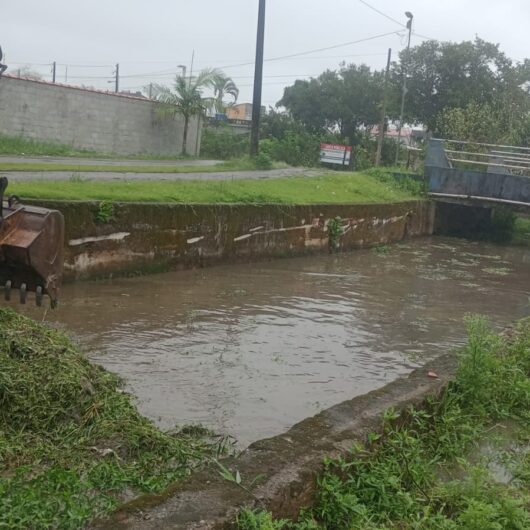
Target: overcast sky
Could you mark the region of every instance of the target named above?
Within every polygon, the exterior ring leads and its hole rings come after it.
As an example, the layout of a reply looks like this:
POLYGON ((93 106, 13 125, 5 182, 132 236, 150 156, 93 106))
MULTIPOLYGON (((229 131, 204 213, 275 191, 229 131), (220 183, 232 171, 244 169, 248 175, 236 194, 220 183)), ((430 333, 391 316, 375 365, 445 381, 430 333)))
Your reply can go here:
MULTIPOLYGON (((2 2, 0 42, 11 74, 23 65, 30 65, 47 79, 51 77, 49 63, 57 61, 58 81, 64 82, 67 64, 69 84, 83 84, 108 89, 115 62, 120 62, 121 86, 125 89, 136 90, 152 82, 170 83, 180 63, 187 65, 189 71, 193 49, 195 53, 195 69, 210 67, 222 68, 240 87, 240 102, 251 101, 253 65, 234 66, 254 59, 258 0, 7 0, 2 2)), ((341 61, 364 63, 378 69, 384 68, 388 47, 396 54, 405 44, 404 30, 395 22, 370 9, 359 0, 267 0, 267 13, 265 55, 268 59, 346 43, 392 32, 398 32, 383 37, 288 59, 265 62, 263 104, 272 106, 281 98, 284 88, 296 79, 319 75, 326 68, 337 68, 341 61)), ((501 45, 502 50, 517 61, 529 56, 530 0, 366 0, 370 5, 396 20, 405 23, 404 10, 414 13, 414 32, 412 45, 418 44, 426 37, 453 41, 472 40, 476 36, 501 45)))

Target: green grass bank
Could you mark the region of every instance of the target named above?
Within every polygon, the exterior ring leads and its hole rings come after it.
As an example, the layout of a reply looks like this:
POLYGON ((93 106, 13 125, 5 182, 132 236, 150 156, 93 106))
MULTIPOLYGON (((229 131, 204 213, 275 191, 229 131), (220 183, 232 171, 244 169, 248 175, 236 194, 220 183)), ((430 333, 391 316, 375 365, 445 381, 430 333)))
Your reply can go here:
POLYGON ((440 397, 429 399, 422 409, 411 409, 400 416, 389 409, 384 419, 382 433, 369 435, 366 445, 353 446, 349 457, 325 461, 325 472, 318 478, 318 491, 313 506, 300 514, 298 521, 276 520, 267 512, 244 510, 238 516, 237 525, 240 530, 317 530, 388 530, 392 529, 443 530, 522 530, 530 528, 530 318, 520 322, 510 332, 500 336, 492 332, 482 318, 468 318, 469 343, 460 353, 460 362, 456 378, 440 397))
POLYGON ((77 158, 120 159, 126 158, 152 160, 175 160, 190 159, 194 157, 187 156, 167 155, 133 155, 129 157, 122 155, 98 152, 90 150, 76 149, 68 145, 25 138, 18 136, 14 136, 0 135, 0 155, 25 156, 75 157, 77 158))
POLYGON ((291 177, 267 179, 172 181, 102 181, 73 179, 69 181, 53 181, 11 182, 9 192, 28 199, 93 200, 137 202, 216 203, 273 203, 296 204, 369 203, 406 201, 416 199, 420 193, 420 185, 409 179, 397 181, 381 171, 381 173, 326 173, 316 177, 291 177))
POLYGON ((89 362, 64 334, 37 323, 8 309, 0 308, 0 529, 80 529, 92 518, 107 513, 124 501, 142 493, 162 491, 168 484, 183 478, 215 453, 215 440, 194 435, 192 428, 176 433, 164 433, 139 414, 128 395, 121 390, 118 378, 89 362))

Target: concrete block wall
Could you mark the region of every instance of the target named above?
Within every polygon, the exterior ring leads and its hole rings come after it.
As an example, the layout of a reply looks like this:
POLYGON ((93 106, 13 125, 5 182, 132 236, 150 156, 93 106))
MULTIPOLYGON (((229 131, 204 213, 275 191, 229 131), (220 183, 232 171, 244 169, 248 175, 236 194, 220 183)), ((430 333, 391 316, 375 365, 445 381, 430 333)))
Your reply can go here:
MULTIPOLYGON (((0 80, 0 134, 22 137, 69 145, 76 148, 128 155, 145 153, 158 154, 180 154, 182 145, 184 122, 182 117, 163 119, 157 116, 155 102, 146 99, 30 80, 3 76, 0 80)), ((200 119, 193 118, 188 129, 187 150, 189 154, 198 154, 200 147, 200 119)))

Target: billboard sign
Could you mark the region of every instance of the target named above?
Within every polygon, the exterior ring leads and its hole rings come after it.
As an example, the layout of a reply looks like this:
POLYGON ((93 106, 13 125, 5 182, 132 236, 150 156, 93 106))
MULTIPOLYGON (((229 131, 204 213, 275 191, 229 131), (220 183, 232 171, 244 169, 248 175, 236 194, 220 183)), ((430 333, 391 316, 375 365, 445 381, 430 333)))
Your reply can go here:
POLYGON ((320 146, 320 162, 322 163, 335 164, 339 165, 346 166, 350 165, 352 153, 352 147, 343 145, 335 144, 326 144, 322 143, 320 146))

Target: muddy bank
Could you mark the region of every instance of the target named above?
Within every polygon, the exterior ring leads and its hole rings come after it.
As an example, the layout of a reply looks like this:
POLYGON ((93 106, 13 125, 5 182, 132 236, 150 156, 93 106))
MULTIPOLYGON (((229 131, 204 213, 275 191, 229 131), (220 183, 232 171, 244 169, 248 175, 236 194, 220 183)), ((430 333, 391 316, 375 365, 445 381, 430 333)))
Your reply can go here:
POLYGON ((407 237, 431 234, 433 229, 434 205, 428 201, 415 201, 391 204, 325 205, 193 205, 138 203, 107 203, 34 200, 30 203, 60 210, 64 214, 66 225, 65 256, 66 279, 99 278, 120 275, 201 267, 220 263, 243 262, 329 251, 330 246, 337 250, 346 250, 399 241, 407 237), (342 218, 330 237, 329 221, 338 217, 342 218))

